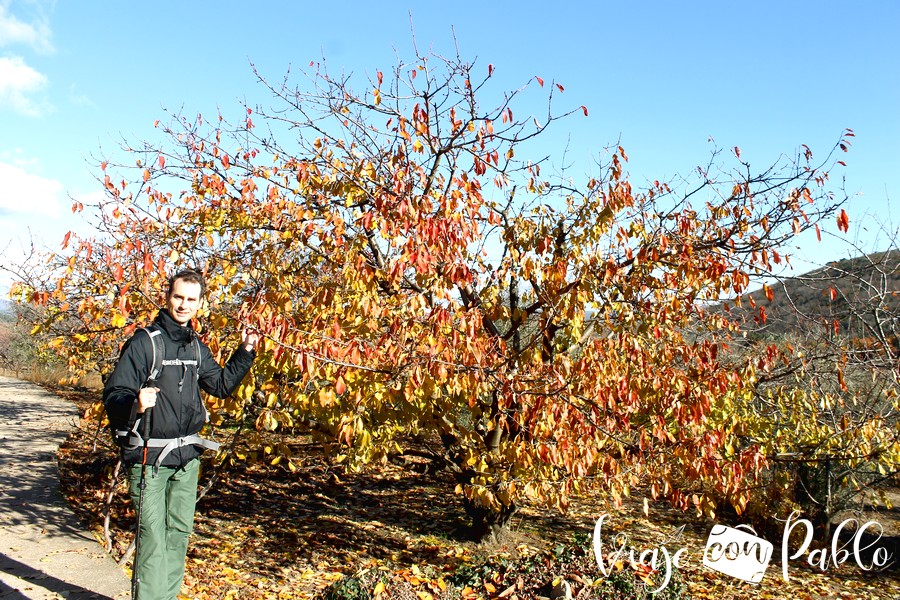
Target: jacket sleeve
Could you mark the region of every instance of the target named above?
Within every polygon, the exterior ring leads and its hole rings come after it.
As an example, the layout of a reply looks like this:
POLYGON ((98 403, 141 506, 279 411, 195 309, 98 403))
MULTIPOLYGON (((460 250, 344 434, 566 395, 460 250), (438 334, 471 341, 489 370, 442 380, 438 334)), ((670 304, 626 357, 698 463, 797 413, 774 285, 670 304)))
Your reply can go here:
POLYGON ((199 376, 200 387, 210 395, 221 398, 226 398, 234 392, 249 371, 256 356, 255 351, 248 351, 241 345, 237 348, 223 367, 217 364, 211 352, 205 344, 201 344, 202 361, 199 376))
POLYGON ((103 402, 111 424, 115 427, 129 427, 133 426, 132 411, 140 389, 149 375, 152 359, 152 349, 150 337, 141 333, 137 333, 126 342, 121 351, 119 359, 113 372, 108 379, 103 389, 103 402), (145 343, 136 339, 139 337, 147 338, 145 343))

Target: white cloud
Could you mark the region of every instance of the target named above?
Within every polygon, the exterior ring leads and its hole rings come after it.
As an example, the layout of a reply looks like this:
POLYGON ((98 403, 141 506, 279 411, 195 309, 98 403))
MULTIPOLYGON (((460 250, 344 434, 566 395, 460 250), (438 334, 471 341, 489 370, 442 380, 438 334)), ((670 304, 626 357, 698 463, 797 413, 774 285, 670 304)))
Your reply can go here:
POLYGON ((65 193, 64 186, 58 181, 32 174, 17 166, 0 161, 0 181, 4 182, 0 188, 0 214, 15 214, 57 218, 61 216, 65 193))
POLYGON ((20 57, 13 56, 11 57, 0 57, 0 109, 6 107, 26 116, 38 117, 47 112, 50 108, 46 100, 35 96, 41 93, 47 85, 47 77, 25 64, 24 60, 20 57))
POLYGON ((8 12, 8 2, 0 2, 0 47, 17 44, 27 44, 37 51, 43 53, 49 53, 53 51, 52 36, 50 28, 45 17, 39 15, 33 23, 26 23, 8 12))

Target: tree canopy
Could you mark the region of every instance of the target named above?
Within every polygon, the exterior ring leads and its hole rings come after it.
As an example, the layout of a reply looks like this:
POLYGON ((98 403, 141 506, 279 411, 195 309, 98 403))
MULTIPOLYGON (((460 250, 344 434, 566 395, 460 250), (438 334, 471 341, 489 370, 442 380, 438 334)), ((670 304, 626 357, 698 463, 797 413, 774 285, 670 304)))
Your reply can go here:
MULTIPOLYGON (((587 118, 586 106, 556 112, 564 86, 535 76, 517 91, 493 93, 493 66, 422 53, 370 78, 331 74, 320 62, 276 85, 259 76, 273 107, 245 105, 238 119, 175 116, 158 126, 163 140, 126 145, 120 156, 103 160, 99 176, 108 198, 97 208, 96 237, 69 235, 40 278, 19 283, 12 294, 45 307, 33 331, 67 360, 73 374, 110 370, 120 343, 157 310, 166 277, 181 266, 199 267, 209 278, 209 306, 197 326, 215 354, 223 355, 237 342, 236 329, 250 324, 266 336, 251 377, 232 400, 207 399, 216 424, 257 406, 257 429, 309 428, 339 460, 355 468, 416 449, 452 471, 481 534, 503 524, 518 503, 529 498, 564 508, 570 494, 592 490, 619 499, 639 485, 681 507, 710 512, 723 500, 742 511, 765 456, 757 443, 749 443, 733 402, 756 384, 743 363, 722 359, 738 324, 712 304, 747 292, 752 280, 786 260, 785 243, 828 216, 846 228, 847 216, 828 177, 853 134, 848 129, 821 161, 806 146, 759 169, 743 160, 739 149, 714 153, 708 164, 680 182, 654 181, 642 190, 630 183, 624 148, 598 149, 598 177, 551 173, 540 140, 561 119, 587 118), (522 116, 516 106, 524 94, 544 94, 546 113, 522 116)), ((291 464, 290 450, 283 446, 267 456, 291 464)))

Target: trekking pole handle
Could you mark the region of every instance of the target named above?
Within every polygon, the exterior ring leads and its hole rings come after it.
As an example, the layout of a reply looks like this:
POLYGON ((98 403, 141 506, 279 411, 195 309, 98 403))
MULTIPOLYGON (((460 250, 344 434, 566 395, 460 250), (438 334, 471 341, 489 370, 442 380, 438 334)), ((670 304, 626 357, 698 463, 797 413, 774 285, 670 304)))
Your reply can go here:
POLYGON ((141 423, 141 437, 143 441, 142 461, 142 465, 146 465, 147 459, 149 437, 150 435, 150 422, 152 407, 148 407, 143 413, 141 423))
POLYGON ((141 430, 141 435, 146 444, 146 439, 149 439, 150 425, 150 420, 152 409, 152 407, 149 407, 144 410, 142 417, 141 430))

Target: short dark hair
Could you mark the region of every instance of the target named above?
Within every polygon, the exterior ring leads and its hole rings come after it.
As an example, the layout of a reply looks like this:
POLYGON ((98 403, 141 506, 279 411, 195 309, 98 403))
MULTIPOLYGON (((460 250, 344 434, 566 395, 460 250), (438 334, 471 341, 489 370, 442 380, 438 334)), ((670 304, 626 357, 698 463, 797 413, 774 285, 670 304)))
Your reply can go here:
POLYGON ((175 282, 179 280, 199 284, 201 288, 200 296, 201 298, 205 295, 206 289, 206 284, 205 279, 201 272, 194 269, 184 269, 174 274, 168 281, 168 287, 166 295, 167 299, 171 294, 175 282))

